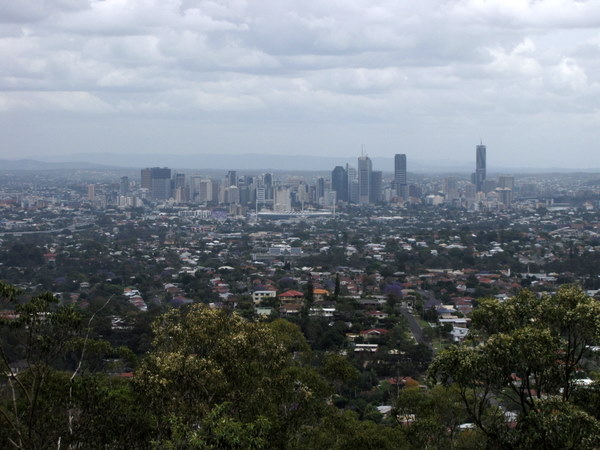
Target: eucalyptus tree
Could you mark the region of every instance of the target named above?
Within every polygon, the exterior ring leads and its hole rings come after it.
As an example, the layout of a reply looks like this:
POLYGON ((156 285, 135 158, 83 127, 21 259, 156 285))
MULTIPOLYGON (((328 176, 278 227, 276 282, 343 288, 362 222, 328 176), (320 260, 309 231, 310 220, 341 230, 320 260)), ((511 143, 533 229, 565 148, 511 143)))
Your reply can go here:
POLYGON ((573 286, 563 286, 553 295, 538 295, 526 290, 504 302, 493 299, 483 299, 472 314, 471 338, 463 344, 446 349, 439 353, 429 368, 429 380, 456 387, 473 422, 497 446, 526 448, 534 444, 549 448, 588 448, 600 445, 600 422, 572 403, 573 392, 584 389, 576 379, 588 347, 600 343, 600 303, 573 286), (507 423, 506 409, 516 412, 516 426, 512 427, 507 423), (558 417, 563 424, 576 423, 577 427, 556 427, 558 417))

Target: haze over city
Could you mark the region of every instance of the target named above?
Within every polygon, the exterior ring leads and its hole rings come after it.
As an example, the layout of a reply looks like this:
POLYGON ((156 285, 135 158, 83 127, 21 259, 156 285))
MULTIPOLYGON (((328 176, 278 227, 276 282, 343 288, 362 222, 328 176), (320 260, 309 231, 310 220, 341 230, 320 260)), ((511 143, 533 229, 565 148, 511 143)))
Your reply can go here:
MULTIPOLYGON (((148 0, 72 1, 7 1, 0 4, 0 55, 5 62, 0 78, 0 159, 31 158, 47 161, 83 160, 101 152, 154 155, 242 154, 319 155, 346 158, 360 154, 361 145, 374 160, 405 152, 413 162, 426 162, 433 170, 443 166, 468 166, 473 171, 474 147, 482 137, 489 150, 488 166, 508 168, 587 168, 600 166, 597 150, 600 35, 600 1, 545 1, 368 1, 336 2, 148 0)), ((139 166, 155 164, 141 160, 139 166)), ((123 162, 111 157, 112 164, 123 162)))

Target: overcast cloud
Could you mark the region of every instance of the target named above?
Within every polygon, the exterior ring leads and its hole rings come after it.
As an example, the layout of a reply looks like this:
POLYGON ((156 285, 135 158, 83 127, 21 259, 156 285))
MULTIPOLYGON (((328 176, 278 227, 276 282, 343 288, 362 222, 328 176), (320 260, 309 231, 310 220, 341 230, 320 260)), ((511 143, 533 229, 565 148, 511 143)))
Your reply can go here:
POLYGON ((103 151, 149 153, 266 153, 346 156, 359 154, 361 145, 374 157, 406 152, 410 160, 429 161, 432 167, 444 161, 474 160, 475 146, 481 137, 488 146, 488 166, 600 167, 600 0, 319 0, 0 0, 0 157, 11 158, 103 151))

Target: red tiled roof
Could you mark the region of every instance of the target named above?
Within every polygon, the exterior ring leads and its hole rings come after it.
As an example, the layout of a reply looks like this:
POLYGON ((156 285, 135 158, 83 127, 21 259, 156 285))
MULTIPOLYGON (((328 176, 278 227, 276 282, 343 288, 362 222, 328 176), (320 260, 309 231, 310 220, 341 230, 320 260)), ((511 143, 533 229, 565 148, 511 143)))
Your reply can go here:
POLYGON ((294 290, 289 290, 279 294, 279 297, 304 297, 304 294, 301 292, 294 290))
POLYGON ((372 334, 385 334, 389 332, 389 330, 380 328, 376 328, 374 329, 370 329, 364 330, 360 332, 361 335, 372 334))

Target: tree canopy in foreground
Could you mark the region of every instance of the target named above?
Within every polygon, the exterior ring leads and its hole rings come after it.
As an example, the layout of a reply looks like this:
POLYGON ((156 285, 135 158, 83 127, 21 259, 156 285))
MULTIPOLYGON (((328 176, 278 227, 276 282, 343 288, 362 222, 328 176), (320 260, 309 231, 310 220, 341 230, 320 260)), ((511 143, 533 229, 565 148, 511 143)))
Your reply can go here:
POLYGON ((600 343, 600 302, 587 296, 577 287, 563 286, 553 295, 538 296, 527 290, 504 302, 493 299, 482 300, 472 314, 471 339, 463 343, 440 352, 429 367, 429 378, 432 383, 438 382, 458 389, 469 416, 481 432, 487 436, 490 447, 509 448, 597 448, 600 444, 600 421, 581 407, 579 400, 584 392, 596 388, 581 386, 581 369, 590 346, 600 343))

